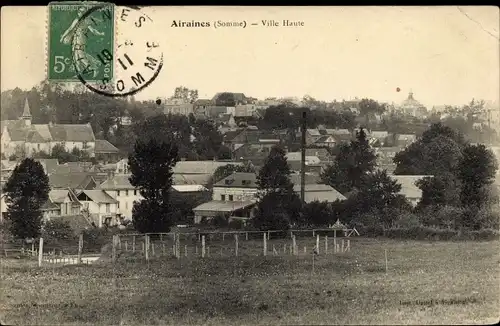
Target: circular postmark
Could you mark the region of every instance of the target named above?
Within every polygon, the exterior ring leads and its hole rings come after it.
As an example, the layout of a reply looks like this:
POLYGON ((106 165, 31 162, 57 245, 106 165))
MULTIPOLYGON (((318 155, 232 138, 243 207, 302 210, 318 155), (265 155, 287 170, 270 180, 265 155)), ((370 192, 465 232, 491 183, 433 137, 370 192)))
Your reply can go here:
POLYGON ((106 3, 98 3, 90 6, 85 4, 78 10, 78 20, 74 27, 72 38, 72 49, 73 65, 78 79, 89 89, 101 95, 113 97, 126 97, 137 93, 152 83, 158 77, 163 65, 163 53, 160 47, 160 42, 154 38, 152 19, 136 7, 119 7, 106 3), (115 27, 119 33, 115 36, 115 27), (115 19, 115 9, 116 13, 118 19, 115 19))

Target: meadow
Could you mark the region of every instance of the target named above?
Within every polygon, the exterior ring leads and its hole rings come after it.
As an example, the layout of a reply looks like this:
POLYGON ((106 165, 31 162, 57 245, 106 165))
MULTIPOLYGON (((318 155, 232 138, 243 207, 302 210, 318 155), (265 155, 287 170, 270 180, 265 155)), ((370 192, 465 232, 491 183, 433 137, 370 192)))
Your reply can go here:
POLYGON ((120 253, 115 263, 105 258, 100 263, 86 266, 72 265, 58 267, 47 264, 38 269, 34 260, 2 258, 0 278, 2 286, 1 321, 6 324, 39 325, 213 325, 370 324, 460 324, 493 323, 499 321, 499 284, 500 260, 499 241, 470 242, 414 241, 363 239, 351 240, 351 251, 337 254, 321 252, 314 260, 310 250, 315 243, 312 239, 298 240, 301 253, 298 257, 288 254, 272 255, 272 246, 282 248, 281 240, 269 240, 270 253, 264 257, 260 240, 241 242, 239 256, 235 257, 225 245, 212 243, 209 257, 202 258, 191 253, 178 259, 169 254, 151 258, 148 263, 140 254, 120 253), (302 253, 304 244, 308 246, 306 254, 302 253), (387 250, 387 273, 385 261, 385 250, 387 250))

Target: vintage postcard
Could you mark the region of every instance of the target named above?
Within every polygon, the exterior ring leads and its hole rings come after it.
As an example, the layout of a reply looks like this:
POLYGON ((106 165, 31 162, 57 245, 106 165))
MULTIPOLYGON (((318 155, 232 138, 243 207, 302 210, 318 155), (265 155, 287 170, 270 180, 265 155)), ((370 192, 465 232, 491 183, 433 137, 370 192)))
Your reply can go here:
POLYGON ((123 6, 101 1, 60 1, 37 7, 7 6, 1 8, 0 325, 199 325, 492 324, 499 321, 500 229, 500 100, 499 8, 482 6, 402 7, 227 7, 123 6))

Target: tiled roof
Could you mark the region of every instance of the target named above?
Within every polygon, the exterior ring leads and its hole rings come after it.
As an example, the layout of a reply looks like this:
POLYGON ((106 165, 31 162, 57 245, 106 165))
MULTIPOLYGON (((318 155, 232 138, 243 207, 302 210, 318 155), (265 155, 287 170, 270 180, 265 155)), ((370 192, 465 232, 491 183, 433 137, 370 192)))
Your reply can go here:
POLYGON ((256 181, 257 183, 257 178, 255 173, 235 172, 229 176, 217 182, 213 187, 227 187, 250 188, 256 188, 257 186, 256 181))
POLYGON ((113 203, 117 203, 118 201, 113 198, 104 191, 99 189, 94 189, 96 190, 83 190, 81 194, 79 195, 78 196, 79 199, 82 193, 88 196, 91 200, 97 203, 108 203, 112 204, 113 203))
POLYGON ((64 124, 62 125, 56 124, 48 127, 54 141, 84 142, 84 141, 89 142, 95 141, 95 137, 92 128, 89 124, 80 125, 72 124, 64 124))
MULTIPOLYGON (((286 154, 287 161, 301 161, 301 152, 290 152, 286 154)), ((317 156, 311 155, 313 156, 306 155, 305 160, 306 158, 306 162, 315 162, 319 163, 320 161, 320 160, 317 156)))
POLYGON ((173 185, 172 188, 177 191, 182 193, 183 192, 197 192, 208 191, 208 189, 202 185, 173 185))
POLYGON ((315 143, 321 143, 330 142, 335 143, 335 139, 330 135, 325 135, 327 136, 322 136, 315 141, 315 143))
POLYGON ((310 135, 315 136, 320 136, 321 134, 319 130, 317 129, 307 129, 307 131, 310 135))
POLYGON ((232 212, 236 210, 248 207, 253 205, 256 203, 253 201, 210 201, 193 208, 194 212, 198 211, 203 212, 213 212, 213 217, 219 212, 232 212))
POLYGON ((328 132, 331 132, 332 135, 351 135, 351 132, 347 129, 327 129, 328 132))
MULTIPOLYGON (((306 173, 305 176, 305 183, 308 184, 317 184, 319 181, 320 183, 320 177, 316 175, 306 173)), ((301 175, 296 173, 292 173, 290 176, 290 178, 293 184, 296 185, 301 185, 301 175)))
POLYGON ((105 190, 110 190, 129 189, 134 189, 129 180, 130 174, 117 174, 100 184, 99 188, 105 190))
MULTIPOLYGON (((320 184, 305 184, 305 202, 308 203, 315 201, 319 201, 321 202, 325 201, 329 202, 333 202, 337 200, 343 200, 347 198, 332 187, 328 185, 320 184)), ((294 191, 300 194, 301 189, 301 185, 294 185, 294 191)))
POLYGON ((174 173, 173 176, 173 184, 176 185, 207 185, 209 182, 213 174, 180 174, 174 173))
POLYGON ((49 183, 52 189, 65 189, 69 188, 76 189, 80 189, 86 186, 90 181, 91 176, 92 178, 92 173, 86 172, 72 172, 70 173, 53 173, 49 175, 49 183))
POLYGON ((208 174, 212 175, 218 167, 225 166, 229 164, 234 164, 234 162, 207 161, 180 161, 173 167, 173 173, 180 174, 208 174))
POLYGON ((100 139, 96 139, 95 142, 95 152, 96 154, 103 153, 117 153, 119 152, 118 148, 117 148, 112 144, 109 141, 100 139))

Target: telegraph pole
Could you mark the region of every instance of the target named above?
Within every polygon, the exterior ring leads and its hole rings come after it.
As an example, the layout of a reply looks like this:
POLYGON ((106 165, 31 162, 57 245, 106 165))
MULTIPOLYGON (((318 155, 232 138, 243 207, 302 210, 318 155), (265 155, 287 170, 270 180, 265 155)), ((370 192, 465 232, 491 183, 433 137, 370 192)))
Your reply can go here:
POLYGON ((305 170, 306 150, 305 151, 306 144, 306 130, 307 126, 306 119, 306 113, 305 109, 302 113, 301 130, 301 197, 302 203, 305 203, 305 170))

